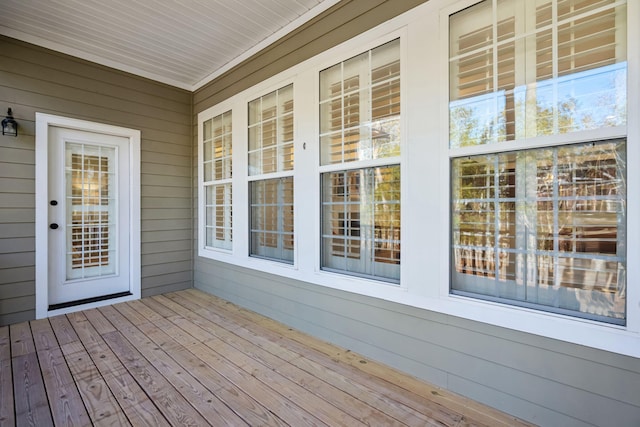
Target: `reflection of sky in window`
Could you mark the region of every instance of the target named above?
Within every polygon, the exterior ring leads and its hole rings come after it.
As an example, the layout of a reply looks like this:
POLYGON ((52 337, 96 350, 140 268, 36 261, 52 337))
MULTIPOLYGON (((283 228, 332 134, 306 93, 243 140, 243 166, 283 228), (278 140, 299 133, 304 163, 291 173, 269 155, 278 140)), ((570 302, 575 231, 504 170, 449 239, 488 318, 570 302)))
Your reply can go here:
POLYGON ((627 62, 610 65, 517 87, 512 91, 499 91, 450 102, 450 147, 469 146, 504 141, 506 137, 506 100, 512 93, 514 98, 516 139, 546 134, 554 134, 622 125, 626 124, 626 88, 627 62))
POLYGON ((504 112, 506 108, 506 91, 503 90, 454 101, 450 103, 451 147, 477 145, 489 142, 496 142, 504 140, 506 132, 505 127, 504 112))

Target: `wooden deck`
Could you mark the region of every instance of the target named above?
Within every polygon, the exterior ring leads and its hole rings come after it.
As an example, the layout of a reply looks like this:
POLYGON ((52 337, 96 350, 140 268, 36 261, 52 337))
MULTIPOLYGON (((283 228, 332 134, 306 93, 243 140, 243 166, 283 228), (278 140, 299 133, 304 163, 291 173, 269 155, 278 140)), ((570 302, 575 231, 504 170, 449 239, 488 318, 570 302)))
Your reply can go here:
POLYGON ((214 426, 311 425, 346 426, 369 425, 377 426, 398 425, 402 426, 527 425, 512 417, 437 388, 348 351, 318 340, 230 303, 195 290, 188 290, 63 316, 0 327, 0 425, 75 425, 162 426, 173 425, 214 426))

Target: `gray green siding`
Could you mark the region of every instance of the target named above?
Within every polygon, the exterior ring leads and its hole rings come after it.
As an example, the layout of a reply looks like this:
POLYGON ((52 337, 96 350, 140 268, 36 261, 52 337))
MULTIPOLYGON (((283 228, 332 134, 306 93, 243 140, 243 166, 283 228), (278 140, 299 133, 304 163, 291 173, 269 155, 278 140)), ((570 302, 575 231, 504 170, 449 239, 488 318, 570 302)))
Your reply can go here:
MULTIPOLYGON (((194 286, 321 338, 388 364, 445 388, 540 425, 557 426, 640 426, 640 359, 628 357, 389 302, 314 285, 202 258, 195 257, 194 286)), ((279 72, 346 40, 422 2, 376 1, 355 1, 339 3, 299 30, 194 93, 194 114, 199 112, 279 72)))
POLYGON ((41 112, 137 129, 141 131, 141 214, 142 296, 192 287, 192 232, 191 185, 192 181, 191 126, 191 93, 4 37, 0 37, 0 116, 4 117, 10 106, 19 125, 19 137, 0 136, 0 325, 33 319, 35 315, 35 114, 41 112))

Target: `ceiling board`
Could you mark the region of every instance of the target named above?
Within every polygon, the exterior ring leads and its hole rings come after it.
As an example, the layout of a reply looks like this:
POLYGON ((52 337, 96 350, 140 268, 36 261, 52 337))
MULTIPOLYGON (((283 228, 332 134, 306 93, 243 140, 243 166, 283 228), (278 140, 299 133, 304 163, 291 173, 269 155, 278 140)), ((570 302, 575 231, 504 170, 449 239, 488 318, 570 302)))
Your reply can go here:
POLYGON ((230 68, 338 2, 340 0, 3 0, 0 16, 0 34, 18 39, 185 89, 195 90, 230 68))

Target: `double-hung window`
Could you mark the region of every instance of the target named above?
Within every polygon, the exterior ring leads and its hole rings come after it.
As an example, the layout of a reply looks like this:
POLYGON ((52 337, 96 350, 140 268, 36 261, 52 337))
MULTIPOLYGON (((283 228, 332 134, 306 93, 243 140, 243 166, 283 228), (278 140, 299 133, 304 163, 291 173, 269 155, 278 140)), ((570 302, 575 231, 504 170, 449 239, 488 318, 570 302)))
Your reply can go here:
POLYGON ((294 262, 294 127, 293 89, 292 83, 248 103, 248 164, 250 204, 250 255, 290 263, 294 262))
POLYGON ((603 0, 486 0, 449 16, 449 139, 451 166, 451 293, 496 301, 617 324, 626 323, 626 111, 627 107, 626 10, 625 1, 603 0))
POLYGON ((204 231, 203 235, 205 248, 213 248, 231 250, 232 246, 232 112, 227 111, 202 123, 202 132, 203 138, 202 151, 203 184, 204 206, 204 231))
POLYGON ((321 224, 321 267, 326 270, 398 283, 400 275, 400 41, 394 40, 324 70, 320 72, 320 160, 322 217, 321 224))

